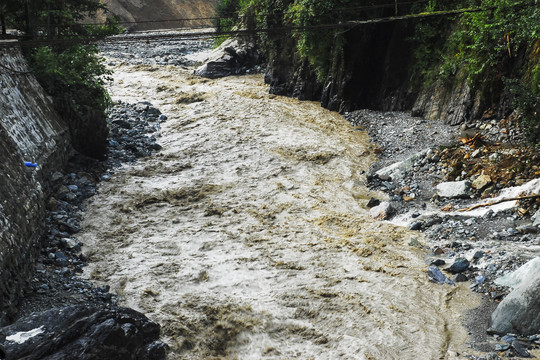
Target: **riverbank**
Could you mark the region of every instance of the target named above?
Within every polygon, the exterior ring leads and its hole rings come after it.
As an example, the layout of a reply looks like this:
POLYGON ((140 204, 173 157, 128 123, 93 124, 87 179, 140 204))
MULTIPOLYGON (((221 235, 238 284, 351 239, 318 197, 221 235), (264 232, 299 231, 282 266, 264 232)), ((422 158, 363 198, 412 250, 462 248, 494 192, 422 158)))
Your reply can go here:
POLYGON ((467 335, 458 323, 458 310, 472 306, 464 287, 446 288, 427 282, 417 248, 408 245, 413 231, 371 220, 364 204, 373 194, 362 185, 374 155, 365 133, 354 130, 340 115, 321 109, 319 104, 270 95, 260 75, 211 80, 196 77, 178 67, 136 64, 110 59, 118 72, 110 91, 114 99, 130 102, 147 97, 170 118, 162 125, 160 154, 125 168, 101 188, 95 206, 87 212, 82 238, 93 262, 84 273, 99 283, 108 283, 121 304, 140 310, 163 325, 164 338, 171 347, 171 358, 283 358, 346 358, 355 357, 396 358, 398 352, 412 358, 422 355, 455 357, 467 335))
MULTIPOLYGON (((369 187, 386 193, 392 209, 386 220, 421 232, 426 236, 426 243, 418 245, 426 251, 425 265, 434 265, 447 270, 459 259, 467 259, 469 263, 463 271, 445 273, 453 282, 466 284, 483 298, 481 306, 469 312, 465 323, 470 331, 470 347, 489 353, 499 348, 498 355, 518 356, 501 344, 501 336, 488 336, 487 331, 491 314, 500 301, 508 294, 510 288, 495 284, 496 279, 513 271, 533 258, 540 256, 540 231, 531 218, 539 209, 538 201, 528 199, 506 202, 502 205, 479 207, 474 211, 458 211, 480 204, 493 202, 498 199, 489 200, 499 193, 520 185, 525 187, 512 193, 517 197, 523 196, 536 187, 523 185, 534 183, 538 177, 539 161, 536 147, 516 146, 524 143, 516 123, 490 118, 485 118, 460 126, 452 126, 411 116, 405 113, 385 113, 362 110, 344 114, 352 125, 366 130, 378 148, 378 159, 373 165, 367 178, 369 187), (469 181, 472 185, 482 175, 490 180, 480 188, 471 187, 465 196, 447 198, 438 196, 437 185, 446 181, 469 181), (396 163, 403 172, 388 172, 396 163), (519 172, 511 171, 511 166, 521 166, 519 172), (480 140, 475 144, 466 140, 476 137, 480 140), (453 167, 459 167, 459 172, 454 171, 453 167)), ((524 337, 523 342, 533 348, 539 348, 534 338, 524 337)))
MULTIPOLYGON (((499 300, 506 290, 490 287, 494 278, 534 255, 536 243, 519 233, 492 240, 492 231, 503 234, 511 226, 518 231, 513 212, 508 212, 474 220, 426 214, 447 205, 464 206, 464 200, 433 199, 433 182, 444 176, 435 151, 419 159, 402 183, 374 177, 373 172, 424 149, 453 145, 462 131, 399 113, 356 112, 345 116, 354 126, 314 104, 269 95, 259 75, 212 81, 191 76, 189 51, 165 60, 168 51, 152 44, 133 44, 107 54, 109 65, 118 70, 112 97, 122 101, 109 120, 117 135, 110 143, 113 152, 131 149, 130 155, 95 172, 76 170, 67 172, 64 195, 56 196, 60 210, 52 217, 84 229, 71 236, 51 236, 57 244, 44 249, 43 260, 53 262, 39 273, 34 299, 61 298, 59 291, 78 294, 71 300, 133 306, 162 323, 174 357, 199 358, 209 356, 309 357, 334 358, 353 356, 395 357, 405 352, 411 358, 429 353, 447 358, 461 358, 469 351, 461 345, 466 337, 459 326, 459 312, 473 306, 465 288, 472 286, 487 299, 499 300), (468 280, 457 287, 427 283, 425 269, 433 260, 444 260, 448 266, 457 257, 470 255, 472 251, 484 253, 465 274, 468 280), (428 238, 413 230, 371 220, 365 206, 370 198, 385 201, 385 192, 396 211, 391 221, 410 227, 417 222, 428 238), (143 158, 145 146, 121 144, 142 118, 163 150, 154 156, 143 158), (96 198, 64 213, 64 196, 78 198, 78 193, 98 193, 96 198), (82 284, 91 279, 98 285, 69 285, 63 267, 86 270, 82 284), (136 103, 150 100, 166 118, 145 119, 150 106, 136 103), (83 249, 71 258, 67 248, 71 237, 83 249), (375 145, 370 144, 359 126, 367 129, 375 145), (51 286, 44 277, 51 275, 59 280, 51 286), (63 252, 70 264, 62 267, 63 257, 56 253, 63 252), (477 275, 486 279, 475 285, 477 275), (373 331, 384 339, 370 337, 373 331), (498 267, 489 273, 491 263, 498 267), (81 225, 82 212, 88 210, 81 225)), ((494 344, 482 336, 473 345, 486 352, 494 344)), ((488 311, 476 311, 478 318, 485 319, 488 311)), ((472 335, 486 333, 481 325, 472 335)), ((148 142, 149 152, 159 149, 148 142)), ((174 49, 169 39, 163 45, 174 49)))

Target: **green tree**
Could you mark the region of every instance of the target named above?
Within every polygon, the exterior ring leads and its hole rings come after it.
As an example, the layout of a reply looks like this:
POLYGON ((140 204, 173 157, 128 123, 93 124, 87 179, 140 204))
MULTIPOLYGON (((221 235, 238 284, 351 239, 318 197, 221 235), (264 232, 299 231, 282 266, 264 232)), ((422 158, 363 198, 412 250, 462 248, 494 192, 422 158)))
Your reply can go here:
POLYGON ((45 89, 53 98, 55 107, 70 126, 73 144, 76 149, 88 155, 101 158, 105 155, 106 131, 105 112, 110 103, 110 97, 103 86, 111 72, 107 70, 99 53, 97 46, 86 41, 117 33, 121 30, 114 21, 98 26, 82 24, 84 20, 94 17, 98 11, 106 11, 104 5, 98 0, 7 0, 2 10, 8 26, 23 31, 27 38, 44 44, 35 48, 26 48, 25 54, 36 77, 45 89), (93 144, 89 139, 95 139, 93 144))

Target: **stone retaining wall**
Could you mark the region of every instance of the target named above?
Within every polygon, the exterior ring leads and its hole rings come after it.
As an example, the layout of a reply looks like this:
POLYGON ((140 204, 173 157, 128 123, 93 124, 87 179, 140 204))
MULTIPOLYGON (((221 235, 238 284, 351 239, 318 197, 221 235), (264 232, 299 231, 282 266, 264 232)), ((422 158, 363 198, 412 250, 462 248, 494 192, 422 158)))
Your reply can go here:
POLYGON ((53 109, 52 103, 29 70, 27 65, 16 42, 0 41, 0 206, 0 325, 6 324, 14 313, 17 300, 23 292, 25 284, 33 273, 35 260, 39 253, 40 240, 44 230, 45 199, 49 191, 51 175, 56 171, 62 169, 66 162, 71 149, 68 129, 53 109), (26 167, 24 161, 37 163, 37 167, 26 167))

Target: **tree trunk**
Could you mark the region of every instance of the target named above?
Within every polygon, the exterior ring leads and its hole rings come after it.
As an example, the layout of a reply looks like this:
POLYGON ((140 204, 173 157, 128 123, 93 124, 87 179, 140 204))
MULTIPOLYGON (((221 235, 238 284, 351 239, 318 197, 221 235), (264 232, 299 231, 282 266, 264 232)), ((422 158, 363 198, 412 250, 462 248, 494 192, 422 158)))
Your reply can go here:
POLYGON ((0 19, 1 29, 1 33, 2 35, 6 35, 7 33, 6 29, 5 16, 3 13, 0 13, 0 19))

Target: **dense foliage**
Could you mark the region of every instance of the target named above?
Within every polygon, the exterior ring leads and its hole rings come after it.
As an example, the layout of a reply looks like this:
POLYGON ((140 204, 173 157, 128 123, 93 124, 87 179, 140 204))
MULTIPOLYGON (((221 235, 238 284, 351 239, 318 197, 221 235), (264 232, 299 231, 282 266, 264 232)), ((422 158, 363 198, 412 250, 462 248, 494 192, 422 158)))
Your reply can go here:
POLYGON ((438 82, 452 82, 466 79, 473 90, 481 95, 485 106, 496 106, 502 92, 512 95, 514 106, 521 112, 524 125, 528 128, 531 142, 540 142, 540 114, 534 110, 540 94, 540 57, 539 53, 540 25, 540 3, 536 0, 435 0, 415 2, 396 1, 330 0, 222 0, 221 7, 222 14, 227 14, 228 27, 232 28, 231 13, 235 13, 236 23, 245 27, 248 18, 259 29, 281 29, 280 37, 267 30, 258 33, 259 41, 272 59, 272 42, 278 41, 285 36, 294 38, 298 55, 310 64, 312 70, 322 83, 330 71, 337 66, 345 45, 343 33, 348 30, 344 27, 324 27, 329 24, 345 24, 346 22, 396 16, 413 15, 416 31, 410 38, 414 59, 411 79, 414 87, 418 88, 438 82), (516 73, 513 65, 523 60, 522 73, 516 73), (284 33, 282 28, 297 29, 284 33), (439 16, 421 17, 427 14, 439 16), (507 78, 516 80, 508 83, 507 78))
POLYGON ((509 93, 513 99, 512 104, 521 113, 522 123, 531 141, 535 143, 540 142, 540 113, 537 108, 540 101, 540 59, 538 48, 540 37, 540 5, 535 1, 489 0, 467 0, 450 3, 442 1, 430 2, 433 11, 461 8, 480 10, 462 13, 452 23, 445 19, 427 22, 420 22, 417 26, 416 38, 417 46, 415 52, 417 65, 422 67, 421 75, 426 82, 459 80, 466 77, 472 89, 480 93, 486 106, 496 106, 501 92, 509 93), (520 61, 524 62, 520 72, 516 73, 513 65, 520 61))
POLYGON ((99 11, 106 10, 100 0, 29 0, 22 2, 18 0, 6 0, 0 9, 7 26, 23 32, 27 40, 31 40, 41 45, 26 50, 25 53, 37 79, 54 99, 55 106, 64 117, 76 116, 83 118, 88 109, 97 110, 104 113, 111 100, 103 85, 110 73, 105 67, 96 46, 80 40, 99 37, 118 32, 119 28, 112 21, 106 25, 83 25, 83 20, 91 18, 99 11))
POLYGON ((309 63, 321 81, 325 78, 329 70, 335 65, 334 60, 342 48, 344 28, 337 28, 327 26, 346 22, 352 20, 365 19, 385 13, 394 14, 394 5, 385 0, 242 0, 222 0, 218 7, 218 29, 229 30, 235 25, 252 30, 263 30, 257 32, 259 40, 263 45, 264 49, 272 51, 272 42, 290 34, 296 41, 298 54, 309 63))

